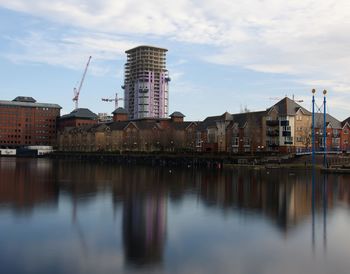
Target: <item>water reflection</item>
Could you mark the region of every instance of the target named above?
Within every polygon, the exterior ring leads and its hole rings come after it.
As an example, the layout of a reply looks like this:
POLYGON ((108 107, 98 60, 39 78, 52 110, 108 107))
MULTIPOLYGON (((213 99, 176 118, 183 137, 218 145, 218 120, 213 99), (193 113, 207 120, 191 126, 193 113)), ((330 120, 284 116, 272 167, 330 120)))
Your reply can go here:
MULTIPOLYGON (((333 222, 329 215, 337 209, 349 210, 350 196, 349 175, 327 176, 314 171, 251 170, 247 169, 231 170, 223 172, 204 170, 178 169, 173 170, 126 166, 121 167, 110 164, 100 164, 60 161, 1 158, 0 163, 0 226, 11 229, 1 218, 10 211, 14 213, 13 218, 22 218, 15 213, 26 211, 32 212, 33 222, 39 224, 31 230, 17 228, 11 241, 16 241, 17 234, 25 233, 28 238, 34 237, 38 245, 51 243, 52 237, 36 237, 32 236, 48 226, 44 219, 38 220, 35 208, 56 208, 48 214, 62 230, 61 240, 67 240, 69 247, 74 249, 70 241, 77 240, 84 258, 81 264, 72 259, 62 272, 89 273, 83 266, 93 259, 88 254, 105 265, 102 255, 114 258, 121 252, 123 260, 107 260, 111 265, 105 272, 95 268, 89 272, 112 273, 117 270, 134 271, 148 267, 157 268, 157 272, 182 272, 187 257, 194 261, 197 256, 208 256, 217 243, 223 241, 224 249, 233 254, 248 246, 246 242, 232 245, 231 238, 237 243, 240 235, 231 231, 236 225, 227 226, 225 219, 229 217, 235 220, 243 216, 251 220, 257 227, 255 241, 260 241, 268 235, 274 242, 268 242, 278 254, 288 253, 284 246, 275 247, 280 238, 290 243, 289 235, 302 239, 308 239, 308 245, 315 256, 318 247, 322 247, 326 254, 331 233, 340 227, 328 225, 333 222), (193 241, 205 232, 209 238, 201 239, 195 245, 193 241), (261 232, 266 224, 274 228, 274 231, 261 232), (177 254, 179 242, 186 247, 177 254), (176 262, 177 270, 173 271, 168 267, 176 262), (230 236, 229 240, 223 240, 226 232, 230 236), (138 266, 134 270, 130 270, 127 266, 138 266), (213 228, 213 223, 218 223, 217 227, 213 228), (210 238, 215 238, 216 242, 211 242, 210 238), (69 229, 73 229, 72 235, 69 229)), ((7 260, 0 260, 11 272, 11 266, 14 262, 5 246, 14 243, 4 237, 4 233, 0 238, 0 255, 7 260)), ((68 251, 55 246, 55 252, 49 263, 57 268, 63 262, 59 258, 68 251)), ((27 273, 21 266, 27 258, 23 255, 17 265, 19 269, 17 273, 27 273)), ((36 248, 32 243, 23 248, 29 253, 36 248)), ((255 251, 254 246, 244 251, 252 256, 255 251)), ((220 265, 230 265, 230 257, 225 262, 221 261, 220 265)), ((350 225, 350 218, 341 220, 350 225)), ((246 231, 250 224, 242 224, 246 231)), ((38 267, 46 262, 37 262, 38 267)), ((71 253, 72 258, 79 255, 71 253)), ((217 261, 207 262, 214 265, 217 261)), ((237 273, 249 273, 242 270, 237 273)))
POLYGON ((0 207, 10 208, 19 213, 29 212, 36 206, 57 207, 59 187, 53 179, 54 173, 51 163, 46 161, 34 160, 29 162, 25 159, 17 159, 19 160, 12 159, 6 160, 0 159, 0 207))
POLYGON ((143 181, 132 183, 127 185, 126 188, 123 211, 123 233, 124 251, 128 262, 136 264, 141 264, 158 263, 162 261, 166 229, 166 197, 162 186, 158 187, 156 186, 151 190, 144 189, 143 181))

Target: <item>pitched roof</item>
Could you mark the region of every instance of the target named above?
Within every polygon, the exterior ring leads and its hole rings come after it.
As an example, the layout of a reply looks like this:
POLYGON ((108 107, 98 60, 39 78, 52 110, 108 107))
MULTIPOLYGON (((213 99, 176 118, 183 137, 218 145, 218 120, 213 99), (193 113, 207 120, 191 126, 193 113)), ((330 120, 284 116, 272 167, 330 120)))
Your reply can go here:
POLYGON ((127 110, 121 107, 119 107, 113 111, 112 114, 128 114, 127 110))
POLYGON ((86 108, 79 108, 74 110, 69 114, 67 114, 60 117, 60 119, 67 119, 76 118, 85 119, 94 120, 98 118, 98 116, 94 113, 88 109, 86 108))
POLYGON ((238 125, 241 129, 247 123, 253 123, 258 126, 262 123, 261 122, 262 117, 266 115, 267 111, 258 111, 256 112, 250 112, 234 114, 232 115, 233 119, 233 123, 238 123, 238 125))
POLYGON ((201 122, 198 123, 198 130, 205 130, 209 127, 216 126, 216 122, 219 121, 230 121, 232 120, 232 116, 230 113, 226 112, 224 114, 217 116, 211 116, 206 118, 201 122))
POLYGON ((349 117, 343 121, 342 122, 342 127, 344 127, 344 126, 347 122, 350 126, 350 117, 349 117))
POLYGON ((185 115, 178 111, 173 112, 170 116, 169 114, 169 117, 177 117, 181 118, 185 117, 185 115))
POLYGON ((129 121, 117 121, 119 122, 115 122, 107 123, 107 124, 113 132, 114 129, 115 130, 122 130, 131 122, 129 121))
POLYGON ((195 124, 197 123, 193 122, 187 121, 189 122, 176 123, 172 123, 170 124, 170 128, 172 128, 176 130, 183 130, 187 129, 190 125, 194 123, 195 124))
POLYGON ((140 120, 138 121, 133 121, 133 122, 137 127, 138 129, 142 130, 153 129, 155 127, 159 128, 159 126, 157 122, 158 121, 144 121, 140 120))
POLYGON ((276 108, 276 111, 277 109, 279 115, 284 116, 292 116, 296 115, 296 112, 300 109, 306 114, 311 115, 311 113, 307 110, 298 104, 294 101, 287 97, 284 98, 277 103, 271 107, 266 110, 270 111, 272 108, 276 108))
MULTIPOLYGON (((329 114, 326 114, 326 125, 327 127, 330 123, 332 127, 332 128, 339 129, 343 128, 342 127, 342 123, 338 120, 329 114)), ((324 114, 322 113, 315 113, 315 127, 317 128, 321 128, 323 127, 324 119, 324 114)))

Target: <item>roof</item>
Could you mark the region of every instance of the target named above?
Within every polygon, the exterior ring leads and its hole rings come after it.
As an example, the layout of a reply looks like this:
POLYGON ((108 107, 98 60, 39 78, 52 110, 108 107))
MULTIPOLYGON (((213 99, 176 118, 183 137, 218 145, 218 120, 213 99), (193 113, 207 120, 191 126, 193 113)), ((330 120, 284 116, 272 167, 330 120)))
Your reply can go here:
POLYGON ((31 97, 21 96, 19 96, 14 99, 15 100, 10 101, 4 100, 0 100, 0 105, 4 106, 17 107, 29 107, 34 108, 38 107, 45 108, 55 108, 59 109, 63 108, 61 106, 57 104, 45 103, 37 103, 35 99, 31 97))
POLYGON ((284 98, 277 103, 271 107, 266 110, 270 111, 272 108, 276 108, 278 112, 279 115, 284 116, 292 116, 296 115, 296 113, 300 108, 305 114, 310 115, 312 114, 307 110, 298 104, 294 101, 287 97, 284 98))
POLYGON ((137 120, 139 121, 122 121, 107 123, 106 125, 112 130, 122 130, 130 124, 131 124, 135 125, 138 129, 143 130, 152 129, 155 127, 159 127, 157 121, 143 121, 137 120))
POLYGON ((234 114, 232 115, 233 119, 233 123, 237 123, 240 128, 244 127, 246 123, 250 123, 252 122, 256 124, 256 125, 260 125, 262 117, 266 115, 266 111, 259 111, 255 112, 250 112, 234 114))
POLYGON ((169 117, 177 117, 181 118, 185 117, 185 115, 178 111, 173 112, 170 116, 169 114, 169 117))
POLYGON ((127 110, 121 107, 119 107, 113 111, 112 114, 128 114, 127 110))
POLYGON ((17 96, 16 98, 11 101, 24 102, 35 103, 36 101, 33 97, 23 96, 17 96))
POLYGON ((342 126, 344 127, 347 122, 350 126, 350 117, 349 117, 342 122, 342 126))
POLYGON ((170 128, 177 130, 184 130, 188 128, 191 124, 195 124, 196 126, 196 124, 197 123, 193 122, 188 121, 190 122, 175 123, 171 123, 170 126, 169 124, 170 128))
POLYGON ((209 127, 211 127, 216 126, 216 122, 221 121, 230 121, 232 120, 232 116, 230 113, 226 112, 225 113, 219 116, 212 116, 208 117, 198 124, 198 130, 205 130, 209 127))
POLYGON ((132 123, 134 123, 137 127, 137 128, 141 130, 152 129, 155 127, 159 127, 158 123, 156 122, 158 121, 132 121, 132 123))
POLYGON ((115 130, 122 130, 131 122, 129 121, 120 121, 118 122, 112 122, 107 124, 113 132, 114 129, 115 130))
POLYGON ((60 117, 60 119, 68 119, 75 118, 88 119, 93 120, 98 118, 98 116, 94 113, 89 110, 90 109, 84 108, 79 108, 74 110, 69 114, 67 114, 60 117))
POLYGON ((167 49, 153 46, 149 45, 140 45, 138 46, 133 48, 125 51, 125 53, 130 53, 137 50, 137 49, 144 48, 149 48, 161 50, 165 51, 169 51, 167 49))
MULTIPOLYGON (((343 128, 342 127, 342 123, 338 120, 329 114, 326 114, 326 125, 327 127, 330 123, 332 127, 332 128, 339 129, 343 128)), ((322 113, 315 113, 315 127, 317 128, 321 128, 323 127, 324 119, 324 114, 322 113)))

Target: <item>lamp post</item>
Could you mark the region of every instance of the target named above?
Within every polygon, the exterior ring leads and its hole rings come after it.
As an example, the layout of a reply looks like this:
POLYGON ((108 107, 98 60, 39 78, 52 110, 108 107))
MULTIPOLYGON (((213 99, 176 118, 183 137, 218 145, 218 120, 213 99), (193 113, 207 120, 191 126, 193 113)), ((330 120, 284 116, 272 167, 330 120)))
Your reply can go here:
POLYGON ((315 97, 314 97, 316 90, 314 89, 312 89, 312 165, 315 166, 315 111, 315 97))
POLYGON ((323 91, 324 97, 324 122, 323 126, 324 136, 323 140, 324 152, 324 168, 328 167, 327 166, 327 160, 326 156, 327 150, 327 139, 326 122, 326 97, 327 91, 325 90, 323 91))

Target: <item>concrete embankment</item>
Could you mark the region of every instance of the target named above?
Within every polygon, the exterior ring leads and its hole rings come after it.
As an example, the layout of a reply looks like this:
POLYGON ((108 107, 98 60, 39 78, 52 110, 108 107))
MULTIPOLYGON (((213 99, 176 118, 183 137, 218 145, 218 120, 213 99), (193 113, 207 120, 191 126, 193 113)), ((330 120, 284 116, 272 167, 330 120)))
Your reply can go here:
MULTIPOLYGON (((308 169, 312 167, 312 163, 311 156, 280 155, 263 154, 251 155, 233 155, 225 153, 182 153, 166 152, 148 153, 126 152, 121 153, 109 152, 56 152, 50 154, 50 158, 63 159, 70 159, 84 161, 111 162, 129 165, 138 164, 156 166, 175 166, 190 167, 213 168, 228 168, 244 166, 248 167, 276 169, 293 168, 308 169)), ((350 163, 350 156, 332 156, 327 158, 329 165, 350 163)), ((316 155, 316 167, 320 169, 323 165, 323 155, 316 155)))

